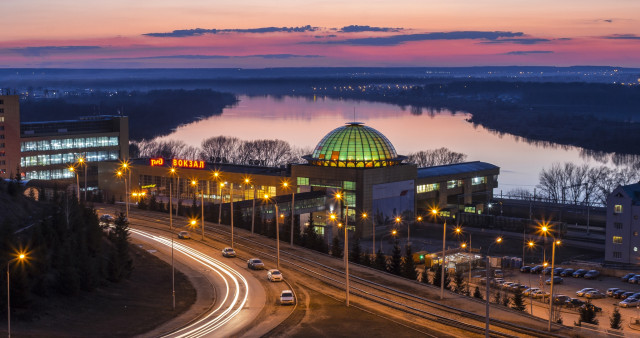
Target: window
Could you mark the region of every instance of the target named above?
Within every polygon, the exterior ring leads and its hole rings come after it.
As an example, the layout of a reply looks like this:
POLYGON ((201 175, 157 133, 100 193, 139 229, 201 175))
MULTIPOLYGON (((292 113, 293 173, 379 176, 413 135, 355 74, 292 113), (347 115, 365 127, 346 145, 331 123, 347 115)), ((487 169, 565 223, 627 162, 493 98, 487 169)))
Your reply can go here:
POLYGON ((486 177, 476 177, 472 178, 472 185, 478 185, 486 183, 486 177))
POLYGON ((4 113, 4 108, 0 108, 0 113, 4 113))
POLYGON ((297 177, 297 185, 300 186, 308 186, 309 184, 309 178, 305 177, 297 177))
POLYGON ((449 180, 451 181, 447 181, 447 188, 450 189, 455 188, 457 185, 457 180, 449 180))
POLYGON ((476 208, 472 206, 465 206, 464 208, 464 212, 467 213, 474 213, 476 212, 476 208))
POLYGON ((617 214, 622 213, 622 205, 615 205, 614 208, 614 214, 615 212, 617 214))
POLYGON ((97 145, 97 142, 95 137, 88 137, 87 139, 86 137, 85 145, 87 148, 94 147, 98 146, 97 145))
POLYGON ((343 181, 343 188, 346 190, 356 190, 356 183, 352 181, 343 181))
POLYGON ((111 146, 118 146, 119 144, 119 142, 118 137, 109 137, 108 141, 108 145, 111 146))
POLYGON ((0 100, 0 104, 4 104, 4 101, 2 100, 0 100))
POLYGON ((52 151, 53 150, 57 150, 62 149, 62 140, 58 139, 55 139, 50 141, 52 151))
POLYGON ((432 184, 418 185, 416 188, 417 193, 424 193, 434 191, 439 189, 439 184, 437 183, 432 184))
POLYGON ((622 258, 622 253, 618 251, 614 251, 613 254, 613 258, 618 258, 618 259, 622 258))
POLYGON ((4 122, 4 116, 0 116, 0 122, 4 122))
POLYGON ((613 236, 613 244, 622 244, 622 237, 620 236, 613 236))
POLYGON ((614 225, 615 229, 621 229, 623 228, 623 224, 619 222, 615 222, 614 225))

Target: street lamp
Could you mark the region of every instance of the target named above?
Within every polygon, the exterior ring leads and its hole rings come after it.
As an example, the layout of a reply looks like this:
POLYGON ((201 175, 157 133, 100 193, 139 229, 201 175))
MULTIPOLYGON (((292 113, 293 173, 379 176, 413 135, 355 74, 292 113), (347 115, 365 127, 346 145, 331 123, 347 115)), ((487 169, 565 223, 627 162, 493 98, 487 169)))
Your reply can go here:
POLYGON ((489 319, 490 305, 489 301, 490 295, 490 272, 491 268, 490 261, 490 256, 489 256, 491 248, 496 244, 500 244, 502 241, 502 237, 498 237, 495 242, 491 243, 488 247, 485 260, 486 262, 486 290, 485 294, 486 298, 485 312, 485 338, 489 338, 489 319))
MULTIPOLYGON (((277 264, 277 269, 279 269, 280 254, 279 235, 279 211, 277 202, 274 197, 273 203, 274 201, 275 211, 274 218, 276 225, 276 238, 277 264)), ((263 198, 267 204, 270 200, 269 194, 265 194, 263 198)))
POLYGON ((15 261, 20 261, 20 262, 24 261, 26 257, 25 253, 20 253, 18 256, 12 259, 7 262, 7 309, 8 331, 8 337, 10 338, 11 336, 11 326, 10 305, 10 264, 15 261))
MULTIPOLYGON (((471 248, 472 250, 471 241, 471 233, 468 233, 469 237, 469 243, 462 243, 461 246, 464 250, 467 246, 470 254, 469 261, 469 274, 467 286, 467 292, 470 296, 470 288, 471 276, 472 264, 471 253, 472 255, 471 248)), ((458 235, 462 235, 463 232, 461 227, 457 226, 454 230, 457 236, 458 235)))
POLYGON ((170 222, 171 244, 171 256, 172 278, 172 309, 175 310, 175 280, 174 257, 174 247, 173 238, 174 234, 172 224, 172 184, 173 176, 177 175, 177 170, 173 167, 169 169, 169 177, 170 175, 169 182, 170 183, 169 190, 169 208, 170 222))
MULTIPOLYGON (((373 217, 371 218, 372 224, 372 259, 374 258, 376 253, 375 250, 375 217, 373 217)), ((368 214, 365 212, 364 211, 361 215, 362 219, 366 220, 368 218, 368 214)))
MULTIPOLYGON (((527 245, 529 250, 533 249, 535 246, 535 242, 531 240, 527 243, 527 245)), ((530 300, 530 307, 531 313, 533 316, 533 309, 532 294, 533 293, 529 292, 530 300)), ((532 287, 531 280, 531 273, 529 273, 529 287, 532 287)))
MULTIPOLYGON (((294 224, 295 204, 294 205, 295 197, 295 189, 292 189, 291 214, 291 221, 290 246, 293 247, 294 233, 294 224)), ((285 190, 290 188, 289 187, 289 183, 285 181, 281 184, 285 190)))
POLYGON ((380 250, 382 253, 383 249, 382 244, 384 238, 390 235, 394 237, 394 240, 397 233, 397 229, 393 229, 391 232, 391 233, 381 236, 380 241, 380 250))
MULTIPOLYGON (((70 171, 75 174, 77 183, 77 197, 78 203, 80 203, 79 184, 79 180, 78 173, 75 167, 71 166, 67 169, 70 171)), ((126 186, 126 183, 125 184, 126 186)))
POLYGON ((223 201, 222 192, 222 190, 226 184, 226 182, 220 182, 218 186, 219 188, 219 195, 220 199, 219 208, 219 213, 218 224, 221 225, 221 213, 223 201))
POLYGON ((87 197, 87 164, 84 157, 79 157, 78 160, 78 164, 82 166, 84 166, 84 199, 86 203, 87 197))
MULTIPOLYGON (((397 227, 402 225, 402 219, 400 216, 396 216, 395 218, 395 222, 397 227)), ((411 224, 407 223, 408 224, 407 229, 408 233, 407 234, 407 245, 410 246, 410 225, 411 224)))
MULTIPOLYGON (((348 209, 349 205, 346 202, 346 211, 344 215, 344 254, 343 254, 345 269, 346 291, 346 306, 349 307, 349 264, 348 255, 349 257, 348 248, 348 209)), ((344 194, 338 193, 335 194, 335 198, 340 201, 340 212, 342 212, 342 202, 345 198, 344 194)))
MULTIPOLYGON (((204 202, 203 198, 204 194, 202 192, 201 194, 201 230, 202 240, 204 240, 204 202)), ((196 180, 192 180, 191 182, 192 186, 194 186, 196 190, 196 196, 197 194, 199 189, 198 188, 198 183, 196 180)))
POLYGON ((123 174, 128 172, 128 178, 129 178, 128 182, 129 186, 127 184, 127 180, 125 176, 125 186, 126 204, 126 208, 127 220, 129 216, 129 199, 128 192, 130 192, 131 176, 131 172, 129 163, 125 161, 121 163, 121 167, 119 171, 123 173, 123 174))
MULTIPOLYGON (((441 287, 441 293, 440 297, 442 301, 444 298, 444 294, 445 272, 445 264, 446 258, 445 254, 446 232, 446 218, 443 224, 443 239, 442 256, 441 287)), ((437 221, 438 214, 438 210, 432 208, 431 212, 436 218, 437 221)))
MULTIPOLYGON (((256 195, 256 186, 254 183, 253 187, 252 206, 252 212, 251 229, 251 233, 254 234, 255 224, 255 205, 257 196, 256 195)), ((251 182, 249 177, 248 177, 244 179, 244 181, 245 185, 249 185, 251 182)))
POLYGON ((551 331, 551 327, 553 312, 553 302, 554 272, 555 246, 561 244, 561 241, 556 239, 552 234, 549 226, 545 223, 543 223, 540 228, 540 232, 545 236, 549 236, 553 239, 552 250, 551 270, 550 277, 550 289, 549 308, 549 312, 548 331, 551 331))

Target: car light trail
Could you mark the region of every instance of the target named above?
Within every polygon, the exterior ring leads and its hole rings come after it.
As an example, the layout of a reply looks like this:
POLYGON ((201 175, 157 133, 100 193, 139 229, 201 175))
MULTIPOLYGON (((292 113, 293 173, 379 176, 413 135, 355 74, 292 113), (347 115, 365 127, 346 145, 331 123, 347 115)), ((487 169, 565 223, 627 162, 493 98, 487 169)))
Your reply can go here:
MULTIPOLYGON (((200 337, 212 334, 216 330, 235 317, 244 306, 248 298, 248 282, 242 275, 232 268, 225 264, 183 244, 173 241, 173 248, 215 272, 224 282, 226 287, 226 291, 218 307, 212 310, 201 318, 185 327, 164 335, 164 337, 200 337)), ((130 232, 160 243, 169 247, 171 246, 171 239, 163 236, 159 236, 135 229, 129 229, 130 232)))

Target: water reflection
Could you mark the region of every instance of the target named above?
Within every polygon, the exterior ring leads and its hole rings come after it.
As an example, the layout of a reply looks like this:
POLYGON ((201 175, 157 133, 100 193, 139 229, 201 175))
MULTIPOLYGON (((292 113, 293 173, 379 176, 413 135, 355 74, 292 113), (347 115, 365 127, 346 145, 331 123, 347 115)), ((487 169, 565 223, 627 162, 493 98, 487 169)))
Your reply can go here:
POLYGON ((506 192, 516 188, 532 190, 538 183, 538 176, 542 168, 549 168, 553 162, 572 162, 576 164, 620 164, 637 163, 638 157, 621 156, 616 154, 593 152, 580 148, 518 137, 482 127, 469 122, 470 114, 439 109, 403 107, 382 103, 331 99, 322 97, 259 96, 241 96, 237 105, 224 110, 222 115, 209 117, 178 128, 175 132, 162 138, 181 140, 192 146, 200 146, 201 141, 212 136, 233 136, 245 140, 270 139, 282 139, 297 147, 314 147, 324 135, 347 122, 355 120, 363 122, 385 134, 400 155, 424 150, 445 147, 468 155, 468 161, 485 161, 501 166, 498 194, 500 190, 506 192))

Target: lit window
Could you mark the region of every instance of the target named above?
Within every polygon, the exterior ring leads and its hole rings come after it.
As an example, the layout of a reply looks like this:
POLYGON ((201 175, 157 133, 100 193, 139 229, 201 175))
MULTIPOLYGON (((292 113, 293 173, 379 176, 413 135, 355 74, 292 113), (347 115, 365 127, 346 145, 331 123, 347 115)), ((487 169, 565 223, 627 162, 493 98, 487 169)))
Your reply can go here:
POLYGON ((466 213, 474 213, 476 212, 476 208, 472 206, 465 206, 464 211, 466 213))
POLYGON ((622 237, 620 236, 613 236, 613 244, 622 244, 622 237))
POLYGON ((457 186, 458 181, 456 180, 449 180, 451 181, 447 181, 447 188, 449 189, 456 188, 457 186))
POLYGON ((615 205, 614 208, 614 213, 622 213, 622 205, 615 205))
POLYGON ((433 191, 439 189, 439 184, 437 183, 432 184, 418 185, 416 188, 417 193, 424 193, 433 191))
POLYGON ((308 186, 309 184, 309 178, 305 177, 297 177, 297 185, 300 186, 308 186))
POLYGON ((472 178, 472 185, 478 185, 486 183, 486 177, 476 177, 472 178))
POLYGON ((346 190, 356 190, 356 183, 352 181, 344 181, 343 184, 343 188, 346 190))

